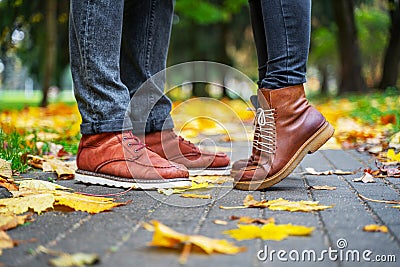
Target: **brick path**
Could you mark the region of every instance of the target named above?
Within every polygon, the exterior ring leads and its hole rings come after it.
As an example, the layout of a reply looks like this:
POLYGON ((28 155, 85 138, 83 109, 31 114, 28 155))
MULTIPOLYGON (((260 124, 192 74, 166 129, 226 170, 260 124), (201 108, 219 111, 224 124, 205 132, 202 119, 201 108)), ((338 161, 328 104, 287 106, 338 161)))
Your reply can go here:
MULTIPOLYGON (((274 187, 262 192, 251 192, 257 200, 283 198, 291 200, 316 200, 323 204, 335 206, 331 209, 311 213, 263 210, 257 209, 221 210, 219 205, 230 206, 240 205, 248 192, 233 190, 227 187, 209 189, 214 199, 185 199, 175 195, 167 196, 155 192, 131 191, 120 197, 121 202, 131 200, 130 204, 116 208, 112 211, 93 215, 82 212, 48 212, 36 217, 33 223, 8 231, 12 238, 18 240, 28 240, 35 237, 37 242, 22 244, 15 248, 4 250, 0 262, 5 266, 48 266, 47 262, 52 256, 34 252, 40 244, 49 249, 70 253, 83 252, 100 254, 101 261, 97 266, 179 266, 178 259, 180 253, 173 250, 147 247, 146 244, 151 240, 152 234, 141 227, 141 223, 153 220, 158 220, 176 230, 184 233, 205 235, 210 237, 230 239, 221 232, 235 227, 236 222, 229 220, 230 215, 260 217, 274 217, 277 224, 290 223, 316 227, 311 237, 291 237, 282 241, 270 241, 254 240, 235 242, 236 244, 248 247, 247 251, 234 256, 216 254, 208 255, 195 251, 191 253, 186 266, 288 266, 383 266, 383 263, 374 262, 376 256, 390 260, 392 254, 400 262, 400 210, 392 208, 390 204, 367 202, 361 199, 358 194, 374 199, 400 200, 400 179, 391 178, 377 179, 376 183, 365 184, 353 182, 353 179, 361 176, 360 172, 353 175, 339 175, 317 176, 303 174, 305 168, 312 167, 318 171, 330 169, 354 170, 375 164, 368 155, 353 151, 331 150, 323 150, 307 156, 292 174, 274 187), (264 261, 257 259, 258 251, 268 247, 268 252, 282 250, 287 251, 286 258, 290 252, 295 250, 301 253, 312 250, 316 252, 317 261, 281 262, 275 253, 264 261), (389 229, 389 233, 368 233, 362 231, 362 227, 368 224, 385 224, 389 229), (313 185, 323 185, 336 186, 336 190, 331 191, 307 189, 313 185), (346 260, 346 255, 359 252, 361 258, 359 263, 346 260), (212 223, 216 219, 229 221, 229 225, 219 225, 212 223), (364 255, 372 261, 364 261, 361 254, 367 250, 373 251, 370 255, 364 255), (342 259, 333 260, 335 255, 342 253, 342 259), (323 254, 324 250, 331 251, 332 260, 327 253, 323 254), (343 242, 347 243, 346 247, 338 250, 338 245, 343 247, 343 242), (325 258, 322 262, 317 262, 321 255, 325 258)), ((70 181, 59 181, 60 184, 82 192, 101 194, 121 192, 121 189, 88 186, 70 181)), ((248 148, 243 144, 236 144, 233 151, 233 160, 247 155, 248 148)), ((46 179, 52 175, 36 172, 28 175, 46 179)), ((392 262, 384 266, 399 266, 392 262)))

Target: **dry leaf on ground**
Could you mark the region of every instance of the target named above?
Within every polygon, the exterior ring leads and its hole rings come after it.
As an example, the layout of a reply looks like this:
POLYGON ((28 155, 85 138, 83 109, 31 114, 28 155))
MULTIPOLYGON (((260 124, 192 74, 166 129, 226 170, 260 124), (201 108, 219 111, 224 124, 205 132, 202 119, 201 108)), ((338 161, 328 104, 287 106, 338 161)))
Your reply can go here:
POLYGON ((15 243, 7 233, 3 231, 0 231, 0 255, 2 255, 2 250, 8 248, 12 248, 14 247, 15 243))
POLYGON ((6 179, 0 177, 0 186, 1 186, 9 190, 9 191, 18 190, 18 186, 13 182, 6 179))
POLYGON ((262 224, 266 224, 273 223, 275 222, 274 218, 270 217, 272 218, 263 219, 265 218, 255 218, 244 216, 234 216, 234 215, 229 218, 232 220, 238 220, 238 223, 253 224, 253 223, 262 224))
POLYGON ((243 247, 239 247, 228 241, 224 239, 217 239, 209 238, 204 236, 196 235, 188 235, 177 232, 161 223, 154 220, 149 223, 146 223, 143 225, 146 230, 154 232, 152 240, 149 244, 151 246, 156 246, 172 248, 178 248, 184 246, 185 248, 189 248, 189 251, 184 251, 186 254, 190 252, 190 243, 200 248, 209 255, 214 252, 226 254, 236 254, 247 249, 243 247))
POLYGON ((22 188, 25 188, 39 190, 55 190, 59 189, 64 190, 72 190, 72 189, 59 185, 55 183, 50 182, 41 180, 32 179, 30 180, 26 180, 16 181, 16 182, 22 190, 22 188))
POLYGON ((312 190, 336 190, 337 188, 338 187, 327 186, 329 185, 324 185, 322 186, 311 186, 307 189, 312 190))
POLYGON ((305 168, 305 174, 318 175, 330 175, 334 174, 341 175, 348 175, 356 173, 359 170, 353 171, 344 171, 337 169, 339 170, 331 170, 321 171, 317 171, 313 168, 305 168))
POLYGON ((194 182, 195 182, 199 184, 203 183, 218 184, 222 184, 228 182, 233 182, 233 178, 232 178, 228 176, 193 176, 189 178, 194 182))
POLYGON ((29 195, 21 197, 15 198, 0 199, 0 212, 12 212, 16 214, 21 214, 28 211, 30 209, 39 214, 45 211, 50 208, 53 208, 53 204, 55 200, 54 194, 48 193, 42 193, 35 195, 29 195))
POLYGON ((52 266, 59 267, 74 267, 72 266, 81 267, 91 265, 98 263, 100 260, 99 256, 96 254, 90 253, 83 253, 79 252, 79 253, 70 254, 58 251, 48 249, 42 246, 39 246, 38 249, 39 252, 45 253, 49 255, 55 256, 58 258, 50 259, 48 263, 52 266))
POLYGON ((4 231, 15 228, 16 227, 25 223, 26 222, 31 220, 31 214, 21 215, 19 216, 14 213, 10 212, 6 212, 4 213, 0 213, 0 230, 4 230, 4 231))
POLYGON ((11 179, 12 175, 11 163, 5 160, 0 158, 0 177, 7 179, 11 179))
POLYGON ((47 171, 56 172, 59 179, 67 180, 69 179, 73 179, 76 168, 76 166, 75 161, 62 161, 57 159, 53 157, 46 156, 42 157, 32 155, 28 155, 28 164, 33 167, 41 169, 46 172, 47 171))
POLYGON ((214 222, 212 223, 219 225, 228 225, 228 222, 223 220, 219 220, 217 219, 212 221, 214 222))
POLYGON ((63 192, 57 192, 55 195, 55 205, 61 205, 69 207, 77 211, 84 211, 93 214, 105 211, 110 210, 115 207, 127 204, 125 203, 117 203, 112 200, 114 199, 109 198, 89 196, 79 194, 75 193, 63 192))
POLYGON ((209 194, 204 195, 200 194, 181 194, 180 197, 189 198, 205 199, 210 199, 213 197, 209 194))
POLYGON ((375 183, 374 177, 369 173, 368 172, 364 172, 363 176, 359 177, 360 178, 353 179, 353 182, 357 182, 370 183, 375 183))
POLYGON ((247 195, 243 202, 244 206, 236 206, 230 207, 220 206, 220 208, 225 209, 230 209, 253 208, 267 208, 271 210, 284 210, 293 212, 298 211, 306 212, 322 210, 333 207, 331 206, 323 205, 319 205, 319 201, 292 201, 286 200, 282 198, 271 200, 256 201, 252 195, 247 195))
POLYGON ((290 236, 309 236, 313 231, 315 227, 308 227, 299 225, 285 224, 277 225, 272 222, 262 226, 250 225, 244 225, 238 224, 238 228, 225 231, 223 233, 228 235, 233 238, 237 240, 246 240, 251 239, 260 238, 264 240, 274 240, 279 241, 284 239, 290 236))
POLYGON ((367 225, 363 227, 363 231, 370 232, 381 232, 386 233, 388 232, 388 228, 384 225, 369 224, 371 225, 367 225))

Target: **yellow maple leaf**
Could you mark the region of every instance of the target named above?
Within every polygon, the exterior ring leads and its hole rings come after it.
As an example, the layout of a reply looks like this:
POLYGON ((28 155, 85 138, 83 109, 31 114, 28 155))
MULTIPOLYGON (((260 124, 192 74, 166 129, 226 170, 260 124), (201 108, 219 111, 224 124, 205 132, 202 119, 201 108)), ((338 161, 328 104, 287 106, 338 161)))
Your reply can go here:
POLYGON ((245 250, 245 247, 239 247, 228 241, 223 239, 217 239, 209 238, 204 236, 196 235, 187 235, 177 232, 174 230, 155 220, 154 220, 149 224, 144 224, 145 229, 149 230, 154 232, 152 240, 149 244, 151 246, 158 246, 171 248, 175 248, 179 245, 190 244, 196 245, 208 254, 215 252, 226 254, 236 254, 245 250))
POLYGON ((320 205, 318 201, 292 201, 286 200, 282 198, 271 200, 256 201, 252 195, 247 195, 243 202, 243 206, 234 206, 230 207, 220 206, 220 208, 225 209, 231 209, 254 208, 267 208, 271 210, 284 210, 293 212, 298 211, 306 212, 322 210, 333 207, 332 206, 320 205))
POLYGON ((313 231, 315 227, 308 227, 300 225, 285 224, 277 225, 273 222, 261 226, 251 225, 245 225, 237 224, 238 228, 224 231, 223 233, 228 235, 233 238, 237 240, 246 240, 251 239, 260 238, 264 240, 272 240, 279 241, 284 239, 290 236, 306 236, 310 235, 313 231))
POLYGON ((383 225, 369 224, 371 225, 367 225, 363 227, 363 231, 370 232, 380 232, 387 233, 388 231, 388 230, 387 226, 383 225))
POLYGON ((389 149, 387 152, 387 158, 393 161, 400 162, 400 152, 396 154, 394 150, 395 149, 389 149))
POLYGON ((30 209, 39 214, 44 211, 50 208, 53 208, 53 204, 55 200, 54 194, 48 193, 42 193, 44 194, 29 195, 21 197, 14 198, 0 199, 0 212, 12 212, 16 214, 20 214, 26 212, 30 209))
POLYGON ((113 202, 113 199, 102 197, 88 196, 80 194, 75 193, 63 192, 55 192, 55 205, 63 205, 71 208, 77 211, 85 211, 93 214, 112 209, 112 208, 126 204, 127 203, 119 203, 113 202))
POLYGON ((294 211, 301 211, 305 212, 314 211, 324 210, 325 209, 333 207, 331 206, 321 205, 320 206, 318 201, 292 201, 286 200, 282 198, 279 198, 279 199, 268 201, 268 208, 271 210, 284 210, 293 212, 294 211))

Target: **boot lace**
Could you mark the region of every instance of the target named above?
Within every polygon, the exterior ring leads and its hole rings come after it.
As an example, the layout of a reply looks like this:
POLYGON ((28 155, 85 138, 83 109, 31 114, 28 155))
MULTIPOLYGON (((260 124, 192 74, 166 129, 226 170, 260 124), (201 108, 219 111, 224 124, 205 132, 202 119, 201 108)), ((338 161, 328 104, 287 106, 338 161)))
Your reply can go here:
POLYGON ((275 109, 266 109, 258 108, 256 115, 256 126, 259 131, 255 133, 255 137, 253 143, 256 149, 269 154, 274 154, 276 147, 276 137, 275 114, 275 109))
POLYGON ((128 133, 123 135, 123 140, 126 141, 128 146, 131 147, 134 145, 136 146, 134 150, 136 153, 141 150, 148 146, 144 143, 136 136, 131 133, 128 133))

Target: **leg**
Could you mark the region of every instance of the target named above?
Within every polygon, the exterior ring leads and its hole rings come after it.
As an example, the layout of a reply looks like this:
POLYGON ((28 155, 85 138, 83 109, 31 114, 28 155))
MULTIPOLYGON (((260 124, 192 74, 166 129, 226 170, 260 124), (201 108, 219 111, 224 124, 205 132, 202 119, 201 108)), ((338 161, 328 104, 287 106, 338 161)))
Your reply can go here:
POLYGON ((306 80, 306 66, 308 58, 308 54, 310 38, 311 16, 311 0, 262 0, 262 11, 263 15, 266 40, 268 51, 267 71, 265 76, 261 83, 263 88, 276 89, 298 84, 303 84, 306 80))
POLYGON ((139 133, 144 131, 147 132, 159 131, 163 129, 173 129, 173 123, 170 116, 171 106, 171 101, 164 95, 165 76, 165 72, 158 73, 166 69, 166 62, 170 38, 173 10, 173 0, 155 0, 145 1, 137 0, 135 1, 125 1, 121 54, 121 80, 128 86, 130 97, 132 98, 131 109, 131 115, 134 131, 139 133))
POLYGON ((258 63, 259 79, 258 84, 260 88, 261 84, 261 80, 265 78, 267 70, 268 55, 267 50, 267 46, 266 41, 264 24, 263 15, 262 11, 261 0, 249 0, 249 4, 250 16, 253 34, 256 50, 258 63))
POLYGON ((262 9, 268 56, 266 77, 261 80, 261 87, 258 91, 258 98, 259 108, 257 108, 255 136, 259 137, 253 144, 252 163, 232 174, 236 182, 235 188, 246 190, 258 190, 270 187, 279 182, 291 173, 307 153, 313 153, 320 147, 333 135, 334 129, 318 111, 309 104, 305 96, 303 84, 306 78, 306 69, 310 32, 310 16, 311 0, 262 0, 262 9))
POLYGON ((107 132, 121 131, 126 110, 129 105, 129 92, 125 85, 121 82, 119 64, 121 35, 122 29, 123 0, 104 0, 98 1, 76 0, 71 0, 70 25, 70 53, 71 69, 73 78, 75 94, 79 109, 82 117, 81 134, 91 134, 107 132))
POLYGON ((128 89, 120 79, 120 52, 124 4, 123 0, 98 0, 94 1, 84 0, 71 0, 70 41, 71 65, 76 97, 82 118, 81 132, 82 134, 76 159, 78 168, 76 172, 75 179, 84 183, 97 184, 120 187, 149 189, 154 188, 164 188, 190 186, 192 182, 187 178, 189 174, 185 167, 168 161, 148 149, 139 138, 132 134, 132 125, 128 124, 125 130, 124 119, 130 100, 130 95, 128 89))

